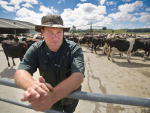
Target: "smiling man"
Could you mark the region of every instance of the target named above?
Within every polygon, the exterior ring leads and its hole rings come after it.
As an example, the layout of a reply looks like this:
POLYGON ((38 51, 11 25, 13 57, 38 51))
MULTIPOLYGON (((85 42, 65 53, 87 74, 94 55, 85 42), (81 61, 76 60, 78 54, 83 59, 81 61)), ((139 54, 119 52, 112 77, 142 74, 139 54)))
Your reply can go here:
POLYGON ((21 88, 25 90, 23 97, 21 100, 30 102, 33 109, 37 111, 45 111, 49 109, 52 109, 70 113, 74 112, 79 100, 75 99, 69 99, 64 97, 68 95, 68 94, 74 91, 81 91, 81 84, 83 81, 85 68, 84 65, 84 58, 82 50, 79 45, 71 41, 64 39, 63 34, 64 36, 64 32, 68 32, 70 28, 68 27, 63 26, 63 22, 62 18, 58 15, 54 14, 49 14, 47 15, 42 17, 41 23, 43 24, 35 26, 35 30, 42 33, 44 40, 39 42, 34 43, 28 50, 24 56, 23 60, 20 64, 15 74, 15 83, 21 88), (34 80, 32 77, 34 72, 36 72, 37 68, 39 68, 40 76, 38 81, 34 80))

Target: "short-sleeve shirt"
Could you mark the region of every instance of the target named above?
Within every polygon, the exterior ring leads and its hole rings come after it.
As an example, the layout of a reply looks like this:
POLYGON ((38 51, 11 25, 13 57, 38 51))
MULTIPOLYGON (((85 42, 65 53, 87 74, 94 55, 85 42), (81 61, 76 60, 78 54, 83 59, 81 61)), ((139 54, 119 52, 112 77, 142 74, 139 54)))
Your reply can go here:
POLYGON ((85 69, 84 64, 84 58, 82 50, 79 45, 71 41, 64 39, 63 40, 63 44, 62 42, 61 49, 59 55, 59 61, 58 63, 54 63, 57 61, 54 61, 52 53, 49 49, 45 42, 46 41, 35 42, 37 43, 32 44, 30 48, 29 48, 24 56, 23 60, 20 64, 18 68, 18 70, 24 70, 28 71, 32 76, 34 72, 36 72, 37 68, 39 68, 40 75, 44 78, 46 82, 50 83, 53 87, 57 86, 60 82, 67 78, 71 75, 76 72, 80 72, 80 73, 84 74, 85 69))

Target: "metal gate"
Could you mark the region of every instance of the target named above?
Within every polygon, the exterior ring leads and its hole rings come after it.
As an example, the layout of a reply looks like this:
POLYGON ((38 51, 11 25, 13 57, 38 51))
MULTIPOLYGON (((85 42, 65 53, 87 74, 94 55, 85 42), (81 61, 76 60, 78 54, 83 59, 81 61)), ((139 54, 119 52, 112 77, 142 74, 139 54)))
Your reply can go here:
MULTIPOLYGON (((65 97, 68 98, 79 99, 93 101, 99 102, 112 103, 116 104, 131 105, 135 106, 150 107, 150 98, 137 97, 125 96, 114 95, 106 94, 92 93, 88 92, 76 91, 77 92, 73 92, 67 96, 65 97)), ((1 97, 0 96, 0 101, 2 101, 13 104, 24 107, 31 109, 32 109, 30 104, 25 104, 25 103, 12 100, 1 97)), ((9 86, 12 87, 19 88, 14 82, 14 81, 6 79, 0 78, 0 84, 3 85, 9 86)), ((44 112, 49 113, 65 113, 63 112, 53 110, 48 110, 44 112)))

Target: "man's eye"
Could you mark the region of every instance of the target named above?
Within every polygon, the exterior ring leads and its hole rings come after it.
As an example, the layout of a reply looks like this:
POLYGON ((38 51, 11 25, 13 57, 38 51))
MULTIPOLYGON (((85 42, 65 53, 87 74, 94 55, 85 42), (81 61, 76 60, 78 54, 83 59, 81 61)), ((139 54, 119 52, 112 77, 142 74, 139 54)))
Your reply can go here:
POLYGON ((48 34, 52 35, 54 34, 50 32, 48 34))
POLYGON ((63 34, 60 32, 58 32, 58 34, 63 34))

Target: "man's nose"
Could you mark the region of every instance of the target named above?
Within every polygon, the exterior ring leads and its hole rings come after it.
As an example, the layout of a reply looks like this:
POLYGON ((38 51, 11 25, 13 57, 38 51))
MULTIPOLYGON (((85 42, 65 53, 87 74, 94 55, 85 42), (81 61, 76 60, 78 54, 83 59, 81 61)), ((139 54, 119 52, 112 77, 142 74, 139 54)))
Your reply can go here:
POLYGON ((54 34, 53 38, 55 39, 59 39, 58 38, 57 34, 54 34))

